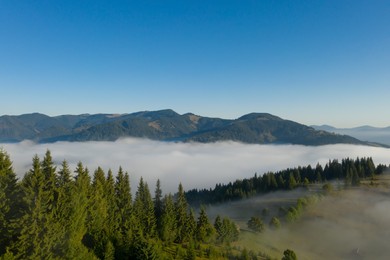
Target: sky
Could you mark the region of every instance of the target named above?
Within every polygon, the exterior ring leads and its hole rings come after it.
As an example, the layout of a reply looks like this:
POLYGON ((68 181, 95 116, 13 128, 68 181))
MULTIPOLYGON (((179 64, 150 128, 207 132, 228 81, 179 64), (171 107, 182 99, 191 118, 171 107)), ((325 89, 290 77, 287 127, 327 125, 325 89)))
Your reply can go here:
POLYGON ((251 112, 265 112, 308 125, 328 124, 338 127, 351 127, 363 125, 382 127, 390 125, 386 110, 390 112, 390 1, 337 0, 317 1, 232 1, 228 0, 194 1, 112 1, 90 0, 80 1, 60 0, 24 1, 0 0, 0 86, 1 96, 0 115, 15 115, 38 112, 50 115, 94 113, 127 113, 170 108, 181 114, 191 112, 199 115, 234 119, 251 112))

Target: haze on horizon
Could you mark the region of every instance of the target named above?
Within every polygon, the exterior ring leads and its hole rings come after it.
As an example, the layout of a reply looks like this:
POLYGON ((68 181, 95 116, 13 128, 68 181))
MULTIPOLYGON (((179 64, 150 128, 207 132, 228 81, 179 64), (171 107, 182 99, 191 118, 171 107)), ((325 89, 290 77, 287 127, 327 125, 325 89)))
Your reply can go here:
POLYGON ((390 149, 365 146, 340 144, 336 145, 314 146, 288 145, 268 145, 246 144, 234 142, 203 143, 179 143, 152 141, 145 139, 126 138, 111 142, 60 142, 45 144, 36 144, 30 141, 11 144, 0 144, 0 148, 2 148, 10 155, 15 171, 20 179, 31 167, 32 159, 35 154, 42 158, 47 150, 50 150, 58 170, 63 160, 67 160, 73 172, 78 162, 82 162, 89 169, 91 176, 99 165, 106 172, 111 169, 115 176, 120 166, 129 173, 133 192, 135 191, 141 176, 146 180, 153 191, 157 178, 161 180, 163 192, 176 192, 180 181, 185 190, 193 189, 214 188, 216 184, 233 182, 237 179, 250 178, 256 173, 260 175, 269 171, 277 171, 311 164, 314 168, 317 163, 324 165, 330 160, 337 159, 363 157, 372 157, 375 164, 390 164, 390 149))
POLYGON ((390 78, 389 74, 390 62, 390 4, 386 1, 298 1, 164 1, 142 2, 72 1, 7 1, 0 1, 0 86, 2 97, 1 115, 14 115, 36 112, 52 115, 93 113, 123 113, 170 108, 181 114, 190 112, 204 116, 234 119, 250 112, 265 112, 307 125, 327 124, 337 127, 352 127, 364 125, 383 127, 390 125, 384 111, 390 111, 390 78))

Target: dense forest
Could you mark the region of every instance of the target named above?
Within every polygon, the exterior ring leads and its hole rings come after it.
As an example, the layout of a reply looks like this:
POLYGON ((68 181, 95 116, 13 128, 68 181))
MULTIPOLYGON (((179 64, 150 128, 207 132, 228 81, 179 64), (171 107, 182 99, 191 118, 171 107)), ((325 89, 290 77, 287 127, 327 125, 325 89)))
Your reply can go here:
MULTIPOLYGON (((228 245, 239 238, 239 228, 233 221, 224 216, 217 216, 213 222, 208 218, 205 208, 199 205, 240 199, 279 189, 287 190, 317 182, 322 182, 337 179, 344 180, 345 185, 359 185, 360 179, 380 174, 386 169, 385 165, 375 166, 371 158, 344 159, 340 164, 337 160, 329 162, 324 169, 318 164, 314 170, 310 166, 284 170, 276 173, 271 172, 225 185, 219 184, 212 190, 193 190, 185 193, 180 183, 176 194, 164 194, 159 179, 156 184, 153 198, 147 182, 140 178, 134 198, 130 186, 129 174, 120 167, 116 175, 110 169, 106 174, 99 166, 92 174, 80 161, 73 173, 66 160, 58 167, 54 163, 49 150, 42 159, 35 155, 30 169, 20 181, 13 170, 11 158, 5 151, 0 150, 0 259, 194 259, 198 257, 214 259, 268 259, 260 253, 249 253, 244 249, 234 249, 228 245), (199 209, 195 214, 194 207, 199 209)), ((248 228, 261 232, 261 220, 255 217, 248 220, 248 228)), ((284 259, 294 259, 294 252, 286 249, 284 259)), ((280 220, 274 219, 272 225, 277 226, 280 220)))
POLYGON ((193 259, 200 254, 207 258, 236 258, 235 254, 218 245, 225 245, 237 239, 239 230, 233 221, 225 217, 218 216, 215 223, 211 223, 203 207, 197 214, 189 207, 181 183, 176 194, 163 194, 159 180, 157 181, 153 199, 147 183, 141 177, 133 200, 130 188, 129 174, 120 168, 115 177, 111 169, 106 173, 99 167, 90 175, 89 170, 80 161, 73 174, 65 160, 57 171, 49 150, 42 160, 36 155, 33 159, 31 168, 19 182, 14 172, 10 156, 4 151, 0 149, 0 259, 193 259))
POLYGON ((248 198, 256 195, 279 190, 291 190, 300 187, 306 187, 310 184, 316 183, 320 183, 337 180, 342 181, 345 186, 358 186, 361 179, 371 178, 375 175, 380 175, 387 169, 386 165, 380 164, 376 167, 371 157, 366 158, 342 159, 341 162, 334 160, 330 161, 323 167, 318 163, 315 168, 311 166, 291 168, 276 172, 270 172, 260 175, 255 174, 252 178, 234 181, 227 184, 216 184, 214 189, 193 189, 186 192, 186 198, 191 205, 197 205, 218 203, 248 198))

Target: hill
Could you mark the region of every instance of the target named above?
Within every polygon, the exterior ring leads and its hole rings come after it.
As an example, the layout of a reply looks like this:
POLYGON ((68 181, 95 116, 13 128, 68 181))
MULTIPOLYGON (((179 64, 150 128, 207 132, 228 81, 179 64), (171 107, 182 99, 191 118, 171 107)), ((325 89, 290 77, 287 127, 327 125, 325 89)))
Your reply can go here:
POLYGON ((293 121, 283 119, 273 115, 264 113, 251 113, 234 120, 204 117, 190 113, 180 115, 171 109, 156 111, 145 111, 128 114, 100 114, 64 115, 52 117, 37 113, 14 116, 5 115, 0 117, 0 142, 18 142, 26 139, 43 143, 61 141, 113 141, 125 137, 133 137, 148 138, 153 140, 170 141, 199 142, 235 141, 247 143, 266 144, 286 144, 317 145, 341 143, 356 144, 367 144, 357 139, 346 135, 336 134, 306 126, 293 121))
POLYGON ((378 127, 366 126, 362 126, 351 128, 336 128, 332 126, 327 125, 323 125, 319 126, 314 125, 313 128, 317 130, 321 130, 333 133, 352 136, 360 140, 371 142, 379 143, 387 145, 390 145, 390 127, 378 127))

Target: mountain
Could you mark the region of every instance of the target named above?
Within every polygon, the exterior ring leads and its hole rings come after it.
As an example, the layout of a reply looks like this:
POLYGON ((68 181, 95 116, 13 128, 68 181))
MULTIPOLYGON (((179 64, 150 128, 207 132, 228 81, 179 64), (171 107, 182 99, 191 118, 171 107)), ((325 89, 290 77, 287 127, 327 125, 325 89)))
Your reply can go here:
POLYGON ((14 116, 5 115, 0 117, 0 142, 17 142, 27 139, 43 143, 47 142, 66 141, 113 141, 123 137, 137 137, 165 141, 201 142, 234 141, 247 143, 270 144, 287 144, 318 145, 339 143, 360 144, 368 144, 350 136, 332 133, 322 130, 316 130, 312 127, 307 126, 266 113, 251 113, 234 120, 204 117, 190 113, 180 115, 171 109, 156 111, 144 111, 128 114, 100 114, 64 115, 52 117, 37 113, 14 116))
POLYGON ((329 133, 325 131, 318 131, 312 128, 289 120, 285 120, 270 114, 262 113, 252 113, 241 117, 222 127, 215 129, 211 129, 203 133, 197 133, 188 139, 191 140, 201 142, 209 142, 225 140, 239 141, 246 143, 260 143, 265 144, 270 143, 283 144, 288 143, 292 144, 315 145, 319 145, 341 143, 359 144, 363 143, 354 138, 348 136, 329 133))
POLYGON ((319 126, 314 125, 313 128, 317 130, 321 130, 333 133, 352 136, 360 140, 370 142, 379 143, 383 144, 390 145, 390 127, 385 127, 381 128, 369 126, 363 126, 352 128, 336 128, 332 126, 327 125, 323 125, 319 126))

